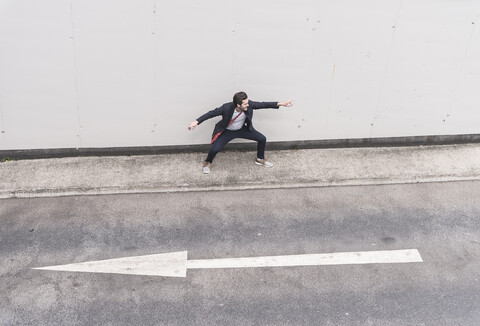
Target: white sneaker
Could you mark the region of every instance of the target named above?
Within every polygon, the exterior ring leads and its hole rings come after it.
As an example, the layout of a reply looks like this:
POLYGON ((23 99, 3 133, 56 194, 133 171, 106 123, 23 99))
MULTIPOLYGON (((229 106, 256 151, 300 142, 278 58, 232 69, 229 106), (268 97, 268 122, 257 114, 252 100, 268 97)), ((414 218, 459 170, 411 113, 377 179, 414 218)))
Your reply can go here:
POLYGON ((203 173, 205 174, 209 174, 210 172, 210 163, 208 162, 204 162, 203 167, 203 173))
POLYGON ((256 158, 255 160, 255 164, 260 165, 266 167, 273 167, 273 164, 267 161, 265 160, 267 159, 260 159, 256 158))

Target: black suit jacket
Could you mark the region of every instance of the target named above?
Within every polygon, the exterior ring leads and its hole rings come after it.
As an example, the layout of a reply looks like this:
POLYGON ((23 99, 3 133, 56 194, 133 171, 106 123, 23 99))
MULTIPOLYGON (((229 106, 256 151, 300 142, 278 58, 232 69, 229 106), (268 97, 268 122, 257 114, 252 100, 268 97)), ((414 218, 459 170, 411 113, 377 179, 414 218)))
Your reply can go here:
MULTIPOLYGON (((219 132, 223 132, 228 126, 231 120, 236 107, 233 102, 229 102, 231 103, 226 103, 216 109, 212 110, 201 116, 197 120, 199 124, 211 118, 222 115, 222 119, 216 124, 213 132, 212 137, 219 132)), ((249 106, 246 112, 246 124, 249 130, 254 130, 252 122, 253 116, 253 110, 271 108, 278 109, 277 102, 261 102, 249 101, 249 106)))

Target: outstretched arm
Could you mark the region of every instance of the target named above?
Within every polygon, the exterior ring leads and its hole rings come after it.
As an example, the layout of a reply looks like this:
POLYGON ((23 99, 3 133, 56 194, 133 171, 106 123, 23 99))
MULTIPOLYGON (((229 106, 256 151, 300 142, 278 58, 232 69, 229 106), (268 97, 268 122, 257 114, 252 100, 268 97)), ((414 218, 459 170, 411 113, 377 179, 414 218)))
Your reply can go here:
POLYGON ((217 116, 222 115, 222 114, 226 108, 227 108, 225 104, 220 107, 210 111, 201 116, 194 121, 189 124, 188 126, 188 130, 193 130, 200 124, 204 121, 217 116))
POLYGON ((287 100, 289 101, 281 102, 261 102, 249 101, 249 104, 252 109, 264 109, 273 108, 277 109, 282 106, 289 107, 291 107, 293 104, 293 100, 287 100))

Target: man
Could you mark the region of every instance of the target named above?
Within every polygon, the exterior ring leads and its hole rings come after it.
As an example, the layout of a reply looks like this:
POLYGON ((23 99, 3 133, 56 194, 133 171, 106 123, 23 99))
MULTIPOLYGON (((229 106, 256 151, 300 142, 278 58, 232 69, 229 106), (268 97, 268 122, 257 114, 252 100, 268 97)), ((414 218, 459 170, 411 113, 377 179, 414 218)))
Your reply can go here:
POLYGON ((266 137, 262 134, 254 129, 252 122, 253 114, 253 110, 257 109, 272 108, 278 109, 281 106, 290 107, 294 104, 292 100, 284 102, 259 102, 249 101, 247 94, 244 92, 237 92, 233 98, 233 102, 223 104, 222 106, 208 112, 189 124, 188 130, 194 130, 196 126, 209 119, 221 115, 222 119, 215 126, 212 136, 212 145, 207 157, 203 165, 203 173, 207 174, 210 173, 210 167, 216 154, 221 151, 227 143, 236 138, 242 138, 257 141, 257 156, 254 163, 268 168, 274 166, 264 158, 266 143, 266 137))

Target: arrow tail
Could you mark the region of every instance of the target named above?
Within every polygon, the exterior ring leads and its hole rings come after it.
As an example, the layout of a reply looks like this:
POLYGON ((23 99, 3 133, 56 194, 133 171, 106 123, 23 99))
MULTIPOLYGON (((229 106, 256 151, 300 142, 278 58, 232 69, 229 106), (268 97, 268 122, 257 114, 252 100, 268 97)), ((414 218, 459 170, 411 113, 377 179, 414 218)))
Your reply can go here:
POLYGON ((423 262, 423 261, 417 249, 409 249, 405 250, 371 251, 314 254, 254 257, 240 258, 207 259, 201 260, 191 260, 187 261, 187 269, 203 269, 226 268, 242 268, 265 267, 302 266, 336 265, 357 264, 373 264, 402 263, 423 262))

